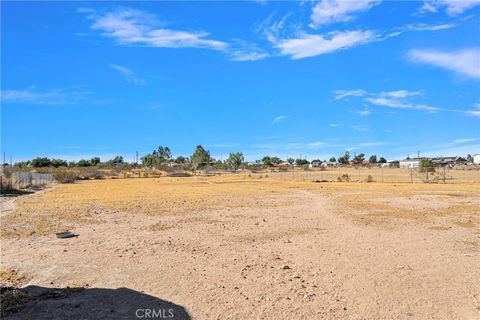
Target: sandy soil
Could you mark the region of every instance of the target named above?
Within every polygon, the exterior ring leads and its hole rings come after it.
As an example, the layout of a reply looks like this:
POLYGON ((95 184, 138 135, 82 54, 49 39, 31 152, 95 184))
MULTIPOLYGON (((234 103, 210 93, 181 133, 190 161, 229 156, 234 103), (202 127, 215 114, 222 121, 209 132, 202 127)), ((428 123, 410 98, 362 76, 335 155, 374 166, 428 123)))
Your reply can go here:
POLYGON ((263 179, 179 178, 93 181, 61 186, 48 192, 16 198, 16 208, 2 217, 1 268, 16 270, 30 298, 26 305, 6 319, 94 318, 103 319, 134 319, 145 314, 141 309, 172 309, 176 319, 480 319, 480 209, 478 184, 446 185, 377 184, 291 182, 263 179), (58 240, 53 232, 73 230, 79 237, 58 240))

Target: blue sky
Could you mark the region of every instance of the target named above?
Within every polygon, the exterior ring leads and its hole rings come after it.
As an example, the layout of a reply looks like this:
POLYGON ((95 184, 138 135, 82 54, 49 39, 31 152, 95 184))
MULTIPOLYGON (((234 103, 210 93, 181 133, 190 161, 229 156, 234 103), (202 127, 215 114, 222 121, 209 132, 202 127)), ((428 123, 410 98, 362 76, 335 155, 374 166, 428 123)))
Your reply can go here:
POLYGON ((169 145, 174 155, 190 155, 196 144, 204 144, 216 158, 225 157, 229 152, 242 151, 250 161, 269 155, 326 159, 348 151, 397 158, 413 155, 461 155, 480 153, 480 1, 347 1, 326 0, 315 2, 36 2, 1 2, 1 150, 16 161, 42 156, 76 159, 99 156, 104 160, 118 154, 131 161, 136 151, 142 155, 161 145, 169 145))

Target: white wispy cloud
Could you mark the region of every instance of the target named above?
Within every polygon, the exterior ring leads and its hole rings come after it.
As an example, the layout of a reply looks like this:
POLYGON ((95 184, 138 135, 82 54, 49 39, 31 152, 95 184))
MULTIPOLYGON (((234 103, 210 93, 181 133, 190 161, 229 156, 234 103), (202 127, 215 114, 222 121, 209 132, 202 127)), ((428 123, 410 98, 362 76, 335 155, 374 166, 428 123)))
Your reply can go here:
POLYGON ((354 96, 357 97, 366 95, 368 93, 364 90, 360 89, 357 89, 353 90, 336 90, 332 93, 334 93, 334 98, 335 100, 339 100, 350 96, 354 96))
POLYGON ((477 79, 480 78, 480 49, 476 48, 474 49, 465 49, 448 52, 435 50, 413 49, 408 52, 408 58, 413 62, 429 64, 433 66, 449 70, 464 76, 477 79))
POLYGON ((327 145, 325 142, 319 141, 315 141, 317 142, 313 142, 306 144, 309 146, 307 147, 314 148, 319 148, 323 147, 327 145))
POLYGON ((422 94, 422 92, 418 91, 398 90, 394 91, 381 92, 379 95, 385 97, 400 99, 401 98, 405 98, 413 96, 417 96, 422 94))
POLYGON ((231 45, 228 51, 228 55, 232 61, 255 61, 259 60, 264 59, 271 55, 265 50, 261 48, 254 44, 246 42, 242 40, 236 39, 231 45))
POLYGON ((429 111, 433 112, 434 111, 438 111, 439 109, 438 108, 420 104, 417 104, 397 99, 391 98, 375 97, 371 97, 373 98, 366 98, 365 100, 370 103, 379 106, 383 106, 392 108, 407 109, 412 109, 429 111))
POLYGON ((319 35, 315 34, 301 33, 295 38, 283 39, 278 41, 274 44, 279 50, 282 55, 287 55, 292 57, 292 59, 299 59, 321 55, 351 48, 377 40, 378 36, 374 31, 368 30, 366 31, 357 30, 353 31, 338 31, 329 33, 326 35, 319 35))
POLYGON ((476 103, 473 108, 472 110, 467 110, 465 113, 469 116, 480 117, 480 103, 476 103))
POLYGON ((373 141, 375 142, 367 142, 359 143, 358 146, 361 147, 371 147, 382 146, 387 144, 387 142, 377 141, 373 141))
POLYGON ((371 114, 372 112, 370 110, 366 109, 364 110, 360 110, 356 112, 358 115, 363 116, 367 116, 371 114))
POLYGON ((123 77, 128 83, 132 83, 138 86, 145 86, 147 81, 143 79, 136 76, 133 71, 123 66, 114 64, 110 64, 109 66, 113 69, 120 73, 123 77))
MULTIPOLYGON (((410 98, 417 96, 423 95, 424 91, 411 91, 407 90, 383 91, 379 93, 374 93, 368 92, 362 89, 357 89, 353 90, 334 90, 333 93, 336 100, 342 99, 349 96, 356 96, 361 97, 365 102, 373 105, 399 109, 404 109, 421 110, 431 112, 445 112, 460 113, 465 115, 479 117, 480 115, 480 103, 476 103, 471 110, 467 110, 455 108, 440 108, 423 104, 412 102, 410 98), (357 93, 359 94, 348 94, 351 93, 357 93)), ((356 111, 357 114, 365 116, 371 113, 368 109, 356 111)))
POLYGON ((460 144, 464 143, 471 142, 475 141, 480 140, 479 138, 465 138, 461 139, 456 139, 452 142, 455 144, 460 144))
POLYGON ((351 128, 357 131, 364 132, 369 131, 369 129, 370 129, 368 125, 352 125, 351 128))
POLYGON ((117 41, 121 45, 158 47, 169 48, 185 48, 189 47, 198 48, 205 48, 217 50, 226 50, 229 45, 225 42, 209 39, 209 33, 202 31, 185 31, 165 28, 163 23, 157 20, 155 16, 140 10, 136 10, 128 8, 124 8, 102 14, 95 12, 89 12, 88 18, 92 21, 91 29, 100 31, 103 36, 109 37, 117 41))
POLYGON ((38 90, 33 86, 25 89, 13 90, 1 90, 1 101, 5 103, 22 103, 44 105, 65 105, 76 104, 89 98, 92 94, 92 92, 81 89, 85 86, 77 86, 65 88, 57 88, 46 90, 38 90))
POLYGON ((331 127, 340 127, 341 125, 333 123, 328 125, 331 127))
POLYGON ((451 16, 455 16, 459 15, 468 10, 480 4, 480 0, 426 0, 423 4, 419 9, 419 13, 423 14, 428 13, 433 13, 438 12, 439 9, 445 8, 446 13, 451 16))
POLYGON ((457 26, 454 24, 449 23, 441 24, 431 24, 417 23, 415 24, 410 24, 406 25, 402 28, 400 28, 404 31, 435 31, 451 29, 457 26))
POLYGON ((274 124, 282 121, 288 118, 288 116, 284 115, 280 115, 278 116, 274 118, 273 117, 272 123, 274 124))
POLYGON ((316 4, 312 10, 310 27, 315 28, 319 27, 319 26, 333 23, 349 21, 353 19, 353 14, 365 11, 380 3, 380 1, 368 0, 357 0, 353 1, 337 0, 322 0, 316 4))

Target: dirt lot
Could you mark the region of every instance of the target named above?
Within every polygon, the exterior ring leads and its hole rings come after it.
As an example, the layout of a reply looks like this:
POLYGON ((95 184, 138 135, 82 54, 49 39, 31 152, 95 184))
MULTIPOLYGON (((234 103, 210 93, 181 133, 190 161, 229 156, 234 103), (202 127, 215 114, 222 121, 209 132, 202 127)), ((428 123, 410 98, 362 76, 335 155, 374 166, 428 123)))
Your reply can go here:
POLYGON ((480 183, 439 184, 377 183, 321 183, 241 176, 236 177, 209 177, 99 180, 59 186, 45 192, 19 196, 2 203, 1 244, 1 283, 23 287, 23 306, 6 319, 96 318, 107 319, 128 319, 145 318, 148 310, 163 310, 162 319, 172 314, 178 319, 480 319, 480 183), (54 232, 73 230, 79 237, 57 240, 54 232))

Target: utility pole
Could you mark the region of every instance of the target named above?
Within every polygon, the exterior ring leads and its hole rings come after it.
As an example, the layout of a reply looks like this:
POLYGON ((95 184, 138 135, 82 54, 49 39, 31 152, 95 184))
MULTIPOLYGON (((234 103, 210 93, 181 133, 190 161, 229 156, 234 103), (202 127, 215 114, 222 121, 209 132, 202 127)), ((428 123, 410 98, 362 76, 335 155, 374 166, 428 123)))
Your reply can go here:
POLYGON ((417 158, 420 158, 419 153, 420 151, 418 149, 417 154, 417 158))

